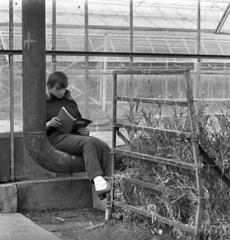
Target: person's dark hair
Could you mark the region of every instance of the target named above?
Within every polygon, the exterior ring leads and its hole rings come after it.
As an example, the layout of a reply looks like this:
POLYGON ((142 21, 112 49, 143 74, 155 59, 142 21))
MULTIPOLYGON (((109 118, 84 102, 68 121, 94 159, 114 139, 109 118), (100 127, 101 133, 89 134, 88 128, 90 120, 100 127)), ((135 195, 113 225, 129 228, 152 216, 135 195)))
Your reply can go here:
MULTIPOLYGON (((67 88, 68 86, 68 79, 66 75, 62 72, 55 72, 49 75, 51 76, 48 77, 47 86, 46 100, 50 100, 54 97, 53 96, 49 91, 49 89, 53 88, 57 83, 59 84, 59 88, 67 88)), ((70 90, 67 89, 64 97, 70 100, 72 99, 70 90)))
POLYGON ((48 89, 52 88, 57 84, 59 84, 59 88, 67 88, 68 86, 68 79, 66 75, 62 72, 55 72, 51 74, 50 75, 48 78, 47 85, 48 89))

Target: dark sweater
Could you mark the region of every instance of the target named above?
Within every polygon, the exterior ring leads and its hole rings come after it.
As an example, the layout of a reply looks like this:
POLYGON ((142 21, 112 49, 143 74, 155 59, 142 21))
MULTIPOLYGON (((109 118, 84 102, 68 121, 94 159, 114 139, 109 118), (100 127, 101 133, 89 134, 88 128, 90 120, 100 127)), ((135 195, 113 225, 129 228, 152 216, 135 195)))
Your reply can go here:
MULTIPOLYGON (((46 100, 46 122, 51 120, 52 118, 57 116, 60 109, 60 108, 64 106, 69 113, 75 118, 80 118, 82 117, 77 104, 73 99, 71 100, 68 99, 64 97, 60 99, 55 97, 56 96, 52 96, 52 99, 46 100)), ((53 127, 52 127, 48 130, 47 131, 47 135, 50 142, 52 144, 56 136, 62 134, 62 133, 55 128, 53 127)))

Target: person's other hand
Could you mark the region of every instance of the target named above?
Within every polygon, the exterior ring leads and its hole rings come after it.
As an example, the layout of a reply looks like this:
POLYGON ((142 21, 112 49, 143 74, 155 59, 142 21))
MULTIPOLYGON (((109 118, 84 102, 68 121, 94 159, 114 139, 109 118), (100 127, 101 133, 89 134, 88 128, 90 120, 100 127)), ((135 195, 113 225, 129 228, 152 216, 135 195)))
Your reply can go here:
POLYGON ((89 128, 79 128, 78 131, 81 135, 85 136, 89 136, 90 131, 89 128))
POLYGON ((53 118, 49 121, 46 123, 47 128, 53 127, 58 129, 59 128, 60 128, 62 124, 61 123, 60 119, 56 117, 53 118))

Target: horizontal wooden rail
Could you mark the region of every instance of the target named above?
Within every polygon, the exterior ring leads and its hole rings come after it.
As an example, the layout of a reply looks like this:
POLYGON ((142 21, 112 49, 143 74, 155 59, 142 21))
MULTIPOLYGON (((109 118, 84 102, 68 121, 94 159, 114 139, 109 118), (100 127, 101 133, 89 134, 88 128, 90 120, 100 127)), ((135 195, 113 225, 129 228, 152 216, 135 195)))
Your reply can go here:
POLYGON ((143 209, 143 208, 131 206, 132 205, 127 205, 121 202, 115 201, 113 201, 113 203, 114 205, 131 211, 153 219, 154 220, 163 223, 168 224, 182 230, 193 233, 193 234, 195 233, 195 229, 192 227, 187 226, 183 224, 176 222, 161 216, 159 214, 151 212, 149 212, 143 209))
POLYGON ((166 99, 162 100, 163 99, 147 98, 140 98, 134 97, 118 96, 120 97, 115 97, 114 101, 115 100, 120 101, 126 101, 142 103, 149 103, 156 104, 167 105, 184 106, 188 106, 188 105, 187 101, 178 101, 166 99))
POLYGON ((149 132, 155 134, 159 134, 167 136, 171 136, 177 138, 182 138, 191 139, 192 134, 187 132, 177 131, 167 129, 163 129, 148 127, 137 125, 125 124, 117 123, 116 123, 115 122, 114 127, 120 128, 124 128, 134 130, 144 131, 149 132))
POLYGON ((126 177, 122 177, 122 179, 125 183, 126 182, 132 183, 141 187, 148 188, 158 192, 161 194, 163 193, 164 195, 168 197, 170 196, 174 196, 175 198, 179 198, 183 197, 188 200, 192 202, 197 202, 197 197, 196 195, 189 192, 187 193, 182 193, 184 192, 180 189, 171 189, 164 186, 158 185, 156 185, 152 183, 148 183, 140 180, 128 178, 126 177))
POLYGON ((163 158, 155 156, 153 156, 145 154, 134 152, 126 150, 122 150, 118 149, 114 148, 113 151, 115 153, 123 154, 121 155, 132 157, 138 159, 144 160, 156 163, 160 163, 170 165, 175 167, 187 169, 191 170, 195 170, 195 165, 193 164, 188 163, 184 162, 180 162, 176 159, 171 159, 163 158))
POLYGON ((163 192, 167 195, 175 195, 173 196, 179 195, 181 191, 171 189, 164 186, 159 186, 152 183, 148 183, 140 180, 128 178, 127 177, 123 177, 122 180, 126 182, 132 183, 142 187, 148 188, 156 191, 163 192))

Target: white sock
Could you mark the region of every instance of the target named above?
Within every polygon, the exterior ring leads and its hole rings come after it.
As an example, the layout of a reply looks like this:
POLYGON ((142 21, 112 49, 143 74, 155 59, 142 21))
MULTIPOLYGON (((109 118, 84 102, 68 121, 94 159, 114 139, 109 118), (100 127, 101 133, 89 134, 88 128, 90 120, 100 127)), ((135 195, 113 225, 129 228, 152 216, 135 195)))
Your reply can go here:
POLYGON ((100 191, 106 189, 107 185, 107 181, 105 181, 105 180, 102 176, 98 176, 93 179, 94 181, 95 189, 96 191, 100 191))

